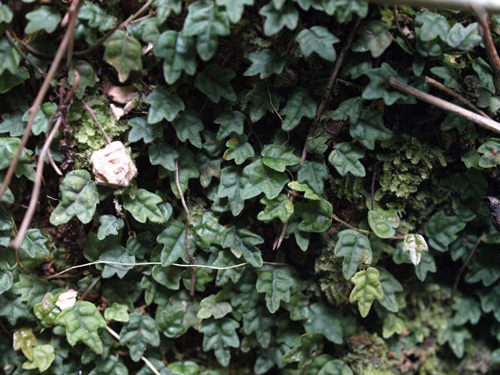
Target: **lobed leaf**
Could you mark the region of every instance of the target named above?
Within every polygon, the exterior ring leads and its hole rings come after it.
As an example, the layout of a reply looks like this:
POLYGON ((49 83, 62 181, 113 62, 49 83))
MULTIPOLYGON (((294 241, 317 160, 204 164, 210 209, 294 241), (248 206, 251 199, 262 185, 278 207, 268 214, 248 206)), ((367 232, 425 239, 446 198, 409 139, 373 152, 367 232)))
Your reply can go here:
POLYGON ((352 290, 349 298, 350 302, 358 302, 358 306, 360 313, 363 318, 367 316, 374 300, 383 298, 383 292, 379 277, 379 272, 375 267, 370 267, 366 270, 357 272, 351 280, 355 285, 354 289, 352 290))

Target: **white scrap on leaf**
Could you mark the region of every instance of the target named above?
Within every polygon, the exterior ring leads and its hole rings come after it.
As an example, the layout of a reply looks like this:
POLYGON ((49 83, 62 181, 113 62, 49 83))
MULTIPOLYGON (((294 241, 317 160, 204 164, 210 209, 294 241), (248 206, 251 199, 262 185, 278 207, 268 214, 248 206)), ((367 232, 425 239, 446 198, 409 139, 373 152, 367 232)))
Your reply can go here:
POLYGON ((57 302, 56 300, 56 305, 59 309, 63 310, 70 307, 74 306, 76 302, 77 291, 70 289, 59 296, 57 302))
POLYGON ((421 260, 422 251, 428 251, 428 246, 423 236, 419 234, 409 234, 405 236, 403 244, 403 252, 409 252, 410 257, 411 261, 415 266, 419 264, 421 260))
POLYGON ((130 156, 127 152, 122 142, 116 141, 111 143, 104 148, 93 152, 91 159, 93 166, 93 172, 96 184, 114 187, 128 187, 131 181, 137 174, 137 169, 130 156))

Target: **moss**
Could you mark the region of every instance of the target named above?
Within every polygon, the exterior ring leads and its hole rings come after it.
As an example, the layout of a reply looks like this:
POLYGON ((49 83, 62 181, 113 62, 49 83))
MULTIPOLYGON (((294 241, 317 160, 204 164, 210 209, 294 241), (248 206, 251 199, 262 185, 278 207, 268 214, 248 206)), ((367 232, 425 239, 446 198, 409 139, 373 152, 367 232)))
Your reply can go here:
POLYGON ((389 352, 385 341, 376 334, 370 334, 365 332, 359 335, 351 337, 349 344, 350 350, 348 354, 343 359, 351 368, 356 375, 361 375, 369 370, 373 370, 381 372, 387 372, 394 374, 394 367, 389 357, 389 352))

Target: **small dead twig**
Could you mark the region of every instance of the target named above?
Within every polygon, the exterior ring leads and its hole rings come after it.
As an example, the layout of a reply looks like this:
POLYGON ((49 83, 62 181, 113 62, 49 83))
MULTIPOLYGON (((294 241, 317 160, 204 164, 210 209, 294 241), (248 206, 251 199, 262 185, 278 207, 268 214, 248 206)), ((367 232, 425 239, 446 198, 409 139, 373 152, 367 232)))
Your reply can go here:
POLYGON ((500 92, 500 59, 493 40, 492 37, 489 25, 489 19, 488 14, 485 8, 481 5, 474 2, 470 2, 473 9, 477 16, 479 24, 482 30, 480 30, 480 34, 483 40, 485 46, 487 58, 493 71, 495 87, 497 93, 500 92))
POLYGON ((102 276, 100 275, 93 281, 85 291, 79 298, 79 300, 84 300, 89 293, 101 279, 102 276))
POLYGON ((191 252, 188 237, 188 233, 190 221, 190 212, 185 201, 184 196, 181 189, 179 178, 179 174, 178 163, 176 159, 175 164, 175 180, 179 195, 181 199, 182 205, 186 213, 186 222, 184 239, 184 243, 189 259, 193 266, 193 270, 190 287, 190 295, 194 297, 194 291, 196 275, 197 268, 196 265, 196 261, 191 252))
POLYGON ((10 43, 13 47, 23 58, 25 60, 35 68, 41 76, 45 77, 46 73, 35 63, 20 49, 16 43, 16 42, 9 31, 10 30, 6 30, 5 33, 10 43))
POLYGON ((109 137, 98 120, 95 114, 95 111, 82 99, 81 98, 81 102, 84 107, 89 113, 100 130, 105 138, 108 145, 112 142, 111 141, 109 137))
POLYGON ((30 224, 36 209, 40 192, 45 161, 45 157, 47 153, 51 143, 55 136, 62 122, 62 118, 60 115, 45 142, 38 159, 35 180, 28 208, 23 218, 23 220, 16 236, 8 246, 15 249, 19 249, 25 237, 30 224))
POLYGON ((78 13, 83 1, 76 0, 72 2, 68 11, 70 15, 70 20, 66 31, 49 70, 46 75, 41 87, 29 111, 30 116, 28 121, 18 149, 6 174, 0 190, 0 199, 1 199, 11 181, 15 169, 24 147, 25 147, 30 136, 31 130, 35 117, 50 86, 51 81, 57 70, 68 45, 73 34, 72 32, 75 26, 78 13))
POLYGON ((397 5, 394 5, 393 10, 394 17, 394 21, 398 30, 406 45, 408 49, 412 52, 414 52, 414 48, 413 47, 404 33, 399 22, 398 17, 398 12, 397 5))
MULTIPOLYGON (((349 34, 345 44, 340 53, 335 64, 321 102, 317 109, 317 111, 313 121, 309 128, 304 144, 299 165, 299 171, 306 158, 310 131, 314 128, 319 121, 323 113, 335 82, 346 54, 352 43, 353 39, 361 20, 358 16, 354 25, 349 34)), ((282 225, 273 245, 272 249, 275 250, 280 247, 286 232, 288 221, 282 225)), ((293 204, 294 197, 292 194, 289 199, 293 204)), ((281 116, 276 112, 282 121, 281 116)), ((271 96, 269 92, 269 96, 271 100, 271 96)))
POLYGON ((132 15, 125 21, 117 25, 94 43, 93 45, 86 49, 81 51, 74 52, 73 55, 77 56, 81 56, 85 55, 89 53, 100 46, 118 29, 124 29, 131 23, 144 13, 149 7, 153 2, 155 0, 148 0, 148 2, 143 5, 137 12, 132 15))
POLYGON ((459 281, 465 269, 469 263, 472 257, 479 245, 481 243, 484 236, 484 232, 478 239, 474 245, 469 255, 464 263, 458 272, 457 276, 455 280, 451 295, 452 302, 457 289, 459 281))
POLYGON ((459 106, 419 90, 400 81, 394 77, 389 77, 386 82, 386 85, 391 88, 406 94, 413 96, 418 99, 442 109, 456 114, 469 120, 483 127, 496 133, 500 133, 500 123, 497 122, 491 119, 465 109, 459 106))
POLYGON ((426 76, 425 79, 425 83, 444 92, 460 101, 462 103, 478 114, 485 117, 490 118, 487 114, 478 108, 464 97, 444 85, 438 81, 430 77, 426 76))

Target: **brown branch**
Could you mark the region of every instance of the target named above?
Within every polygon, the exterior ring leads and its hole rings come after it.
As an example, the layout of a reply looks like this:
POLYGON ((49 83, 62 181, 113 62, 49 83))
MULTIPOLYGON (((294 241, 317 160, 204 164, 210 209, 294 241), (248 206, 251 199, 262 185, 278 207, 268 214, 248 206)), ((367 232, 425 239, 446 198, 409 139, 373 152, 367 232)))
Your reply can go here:
POLYGON ((191 253, 190 248, 188 237, 188 232, 190 221, 190 212, 185 201, 184 196, 181 189, 179 178, 179 174, 178 163, 175 159, 175 180, 179 195, 184 209, 186 213, 186 222, 184 239, 184 243, 189 259, 193 266, 193 270, 190 287, 190 295, 194 297, 194 291, 196 275, 197 268, 196 267, 196 260, 191 253))
POLYGON ((478 108, 464 97, 444 85, 438 81, 430 77, 426 76, 425 79, 425 83, 446 93, 455 98, 468 107, 473 111, 480 115, 485 117, 490 118, 487 114, 478 108))
POLYGON ((38 159, 35 179, 33 189, 28 208, 23 218, 23 220, 16 236, 8 246, 15 249, 19 249, 25 237, 36 209, 40 192, 45 161, 44 160, 51 143, 55 136, 62 122, 62 118, 60 115, 45 142, 38 159))
POLYGON ((473 255, 481 242, 484 235, 484 232, 478 239, 474 245, 474 246, 466 260, 460 269, 455 280, 451 296, 451 300, 453 300, 456 291, 458 286, 459 281, 462 275, 462 274, 469 263, 473 255))
POLYGON ((45 58, 52 59, 55 57, 51 55, 46 53, 41 52, 37 50, 21 39, 18 39, 18 40, 23 46, 25 48, 34 55, 45 58))
POLYGON ((46 73, 35 63, 21 50, 8 30, 6 30, 5 33, 10 43, 17 52, 30 64, 38 71, 38 73, 44 77, 46 76, 46 73))
POLYGON ((493 41, 489 25, 488 13, 483 6, 474 2, 471 2, 471 6, 472 6, 478 18, 478 20, 482 30, 480 33, 482 39, 485 46, 487 58, 493 71, 496 93, 500 92, 500 59, 497 51, 493 41))
POLYGON ((143 14, 149 7, 153 2, 155 0, 148 0, 148 2, 141 7, 135 14, 131 15, 128 19, 121 23, 117 25, 94 43, 93 45, 86 49, 81 51, 74 52, 74 56, 80 56, 85 55, 102 45, 117 29, 124 29, 137 18, 143 14))
POLYGON ((456 114, 480 125, 480 126, 500 134, 500 123, 488 118, 479 115, 454 104, 424 92, 406 84, 393 77, 389 77, 386 82, 387 86, 406 94, 413 96, 418 99, 442 109, 456 114))
POLYGON ((402 29, 397 16, 398 16, 398 14, 397 5, 394 5, 393 10, 394 20, 397 28, 407 47, 411 52, 414 52, 414 48, 413 47, 404 33, 402 29))
POLYGON ((89 293, 101 279, 101 276, 98 276, 89 286, 85 291, 79 298, 79 300, 84 300, 89 293))
POLYGON ((95 114, 95 111, 82 99, 81 98, 81 102, 84 107, 90 114, 97 126, 104 136, 108 145, 112 142, 111 141, 109 137, 98 120, 95 114))
POLYGON ((71 29, 74 29, 77 17, 78 11, 83 3, 82 1, 74 0, 71 4, 69 11, 70 15, 70 19, 68 27, 65 33, 55 57, 38 93, 32 106, 29 110, 30 116, 23 135, 18 149, 6 174, 2 185, 0 189, 0 199, 1 199, 7 188, 11 180, 23 149, 25 147, 30 136, 31 130, 35 117, 50 86, 51 81, 55 74, 58 68, 66 49, 72 35, 71 29))

